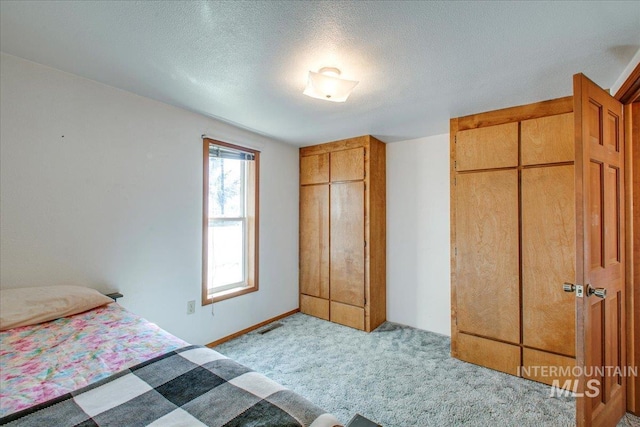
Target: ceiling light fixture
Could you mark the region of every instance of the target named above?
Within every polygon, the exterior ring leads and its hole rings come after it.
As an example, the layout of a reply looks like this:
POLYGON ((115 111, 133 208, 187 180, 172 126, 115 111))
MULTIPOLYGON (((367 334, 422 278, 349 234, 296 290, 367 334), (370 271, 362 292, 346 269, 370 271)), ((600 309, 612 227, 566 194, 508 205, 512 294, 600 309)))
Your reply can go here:
POLYGON ((308 82, 303 94, 315 98, 335 102, 345 102, 354 88, 360 82, 343 79, 339 77, 341 73, 339 69, 331 67, 323 67, 317 72, 309 71, 308 82))

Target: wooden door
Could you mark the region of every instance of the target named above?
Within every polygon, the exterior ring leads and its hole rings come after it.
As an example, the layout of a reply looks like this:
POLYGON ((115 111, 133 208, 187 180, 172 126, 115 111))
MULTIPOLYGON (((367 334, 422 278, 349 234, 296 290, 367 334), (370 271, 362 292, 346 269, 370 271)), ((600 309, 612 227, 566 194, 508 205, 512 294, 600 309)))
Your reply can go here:
POLYGON ((327 183, 329 182, 329 153, 322 153, 317 155, 303 156, 300 159, 300 185, 327 183))
POLYGON ((559 283, 572 282, 575 277, 575 219, 574 184, 575 174, 573 165, 558 165, 523 169, 521 173, 522 281, 522 343, 527 347, 551 352, 570 357, 575 357, 575 300, 572 294, 559 291, 559 283))
POLYGON ((358 147, 350 149, 332 152, 330 156, 330 178, 332 182, 356 180, 361 180, 365 178, 365 147, 358 147))
POLYGON ((330 252, 330 289, 331 301, 343 303, 364 308, 365 286, 364 277, 365 271, 364 230, 365 226, 364 203, 364 182, 360 181, 331 184, 331 226, 330 237, 331 241, 330 252))
POLYGON ((518 122, 465 130, 457 132, 456 137, 456 171, 492 169, 518 166, 518 122))
POLYGON ((311 186, 302 186, 300 190, 300 263, 299 268, 300 292, 306 295, 329 299, 329 185, 313 185, 311 186))
MULTIPOLYGON (((518 219, 518 171, 514 169, 460 174, 456 178, 456 249, 457 253, 456 272, 457 328, 461 332, 518 344, 520 340, 520 305, 518 219)), ((475 363, 485 364, 480 361, 475 363)))
POLYGON ((626 378, 614 369, 626 366, 625 339, 625 260, 624 175, 623 109, 621 104, 583 75, 578 73, 574 78, 574 105, 576 137, 576 284, 584 286, 584 296, 576 295, 577 318, 576 323, 576 365, 583 368, 583 374, 580 378, 576 406, 576 418, 578 426, 615 426, 626 410, 626 378), (590 289, 606 290, 606 296, 602 297, 591 293, 590 289))

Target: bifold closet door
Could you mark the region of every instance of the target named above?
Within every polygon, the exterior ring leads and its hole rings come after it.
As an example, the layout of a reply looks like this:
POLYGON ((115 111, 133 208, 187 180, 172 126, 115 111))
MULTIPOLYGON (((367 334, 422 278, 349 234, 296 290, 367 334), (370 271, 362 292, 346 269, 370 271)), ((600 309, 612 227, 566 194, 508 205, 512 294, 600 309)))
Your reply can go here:
POLYGON ((323 185, 313 185, 300 187, 300 259, 299 274, 301 297, 301 310, 305 313, 311 314, 325 319, 329 319, 329 184, 323 185))
MULTIPOLYGON (((520 343, 520 315, 518 193, 518 172, 514 169, 458 174, 456 180, 456 245, 457 251, 456 274, 457 325, 459 332, 466 333, 516 344, 520 343)), ((481 360, 473 363, 484 364, 481 360)))
POLYGON ((364 202, 364 182, 360 181, 331 184, 331 212, 330 219, 331 223, 330 240, 330 297, 332 302, 342 303, 357 307, 364 307, 365 289, 365 268, 364 233, 365 225, 364 202))

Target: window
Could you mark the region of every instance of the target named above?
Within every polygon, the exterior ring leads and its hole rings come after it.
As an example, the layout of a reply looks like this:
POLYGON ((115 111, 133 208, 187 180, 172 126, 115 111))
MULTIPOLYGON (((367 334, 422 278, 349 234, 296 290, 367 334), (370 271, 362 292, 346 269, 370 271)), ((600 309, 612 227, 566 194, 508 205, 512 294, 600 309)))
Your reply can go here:
POLYGON ((258 201, 259 151, 205 138, 204 142, 203 195, 203 268, 202 305, 258 290, 258 201))

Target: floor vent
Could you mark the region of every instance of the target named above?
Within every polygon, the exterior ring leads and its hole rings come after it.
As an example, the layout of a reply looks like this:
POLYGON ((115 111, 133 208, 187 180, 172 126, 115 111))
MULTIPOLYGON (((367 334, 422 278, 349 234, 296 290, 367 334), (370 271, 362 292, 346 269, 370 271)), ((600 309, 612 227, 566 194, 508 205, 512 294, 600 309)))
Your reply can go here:
POLYGON ((265 334, 284 325, 281 324, 281 323, 274 323, 258 331, 259 334, 265 334))

